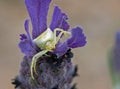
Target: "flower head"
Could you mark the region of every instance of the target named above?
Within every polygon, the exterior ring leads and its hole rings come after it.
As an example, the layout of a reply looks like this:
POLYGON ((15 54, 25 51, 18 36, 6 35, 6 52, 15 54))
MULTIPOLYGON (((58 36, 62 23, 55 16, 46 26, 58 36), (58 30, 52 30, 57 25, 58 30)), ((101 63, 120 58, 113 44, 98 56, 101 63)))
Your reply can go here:
POLYGON ((120 89, 120 31, 116 33, 115 38, 115 42, 113 48, 109 57, 109 63, 110 71, 112 79, 114 89, 120 89))
POLYGON ((111 64, 112 62, 112 67, 113 71, 117 72, 115 73, 120 73, 120 32, 117 32, 116 34, 114 47, 113 48, 111 61, 112 60, 111 64))
MULTIPOLYGON (((31 23, 32 23, 32 37, 29 31, 29 19, 25 20, 24 26, 27 34, 21 34, 20 36, 20 40, 19 47, 21 50, 25 55, 21 64, 20 75, 16 78, 17 80, 12 84, 16 84, 16 81, 20 81, 19 82, 20 89, 71 89, 75 88, 75 84, 72 88, 71 84, 72 79, 77 75, 77 67, 72 64, 71 61, 72 56, 73 58, 73 54, 71 51, 72 48, 83 47, 86 43, 86 38, 81 27, 76 27, 69 31, 70 26, 67 21, 68 19, 67 15, 61 11, 61 9, 57 6, 54 7, 54 10, 51 23, 48 27, 47 24, 47 16, 50 3, 53 0, 25 0, 25 4, 29 14, 31 23), (65 36, 63 35, 67 35, 70 36, 66 40, 62 42, 61 39, 65 36)), ((18 84, 15 86, 18 87, 18 84)))

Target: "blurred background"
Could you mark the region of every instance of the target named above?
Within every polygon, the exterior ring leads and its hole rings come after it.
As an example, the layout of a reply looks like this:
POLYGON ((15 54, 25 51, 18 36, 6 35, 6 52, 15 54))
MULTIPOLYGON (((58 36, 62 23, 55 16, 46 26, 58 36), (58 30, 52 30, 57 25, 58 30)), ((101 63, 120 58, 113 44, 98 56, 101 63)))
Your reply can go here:
MULTIPOLYGON (((120 0, 53 0, 50 7, 48 18, 48 23, 50 22, 54 5, 56 4, 65 12, 66 12, 69 17, 69 22, 71 26, 71 28, 77 26, 75 25, 79 25, 82 26, 87 37, 87 44, 85 47, 73 50, 74 54, 74 57, 72 61, 79 66, 79 74, 80 76, 75 78, 74 82, 78 83, 77 84, 77 88, 80 89, 112 89, 112 85, 107 62, 107 54, 108 52, 112 47, 114 43, 114 38, 115 32, 119 30, 120 28, 120 0)), ((19 39, 19 34, 21 33, 25 33, 23 25, 26 18, 28 18, 28 15, 24 4, 24 0, 0 0, 0 89, 14 89, 14 87, 11 83, 11 80, 19 73, 20 63, 23 56, 24 56, 20 51, 18 47, 19 39)))

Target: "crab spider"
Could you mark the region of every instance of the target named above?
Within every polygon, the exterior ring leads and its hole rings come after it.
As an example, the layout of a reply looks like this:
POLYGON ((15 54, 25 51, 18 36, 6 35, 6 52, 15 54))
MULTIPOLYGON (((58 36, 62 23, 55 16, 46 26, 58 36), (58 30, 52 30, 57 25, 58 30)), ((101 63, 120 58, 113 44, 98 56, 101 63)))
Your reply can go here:
POLYGON ((33 73, 34 71, 36 75, 37 74, 36 67, 36 63, 38 58, 39 58, 43 55, 47 53, 49 51, 51 51, 52 52, 55 48, 56 45, 60 39, 63 34, 69 34, 71 33, 63 30, 64 29, 57 28, 52 32, 50 28, 48 28, 48 29, 35 39, 33 40, 36 45, 40 48, 41 48, 42 51, 41 51, 35 55, 33 56, 30 69, 32 79, 34 80, 34 76, 33 73), (60 32, 58 36, 56 35, 58 31, 60 32))

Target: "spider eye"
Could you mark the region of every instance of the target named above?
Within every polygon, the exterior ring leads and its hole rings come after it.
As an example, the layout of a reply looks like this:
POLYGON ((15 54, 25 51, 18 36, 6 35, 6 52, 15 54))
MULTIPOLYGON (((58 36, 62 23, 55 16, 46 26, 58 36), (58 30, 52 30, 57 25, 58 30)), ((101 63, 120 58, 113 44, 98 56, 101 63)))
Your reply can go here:
POLYGON ((52 41, 53 41, 54 37, 53 33, 49 27, 47 30, 40 35, 35 39, 34 40, 34 41, 38 47, 42 48, 40 49, 45 49, 45 46, 47 42, 51 40, 52 41))

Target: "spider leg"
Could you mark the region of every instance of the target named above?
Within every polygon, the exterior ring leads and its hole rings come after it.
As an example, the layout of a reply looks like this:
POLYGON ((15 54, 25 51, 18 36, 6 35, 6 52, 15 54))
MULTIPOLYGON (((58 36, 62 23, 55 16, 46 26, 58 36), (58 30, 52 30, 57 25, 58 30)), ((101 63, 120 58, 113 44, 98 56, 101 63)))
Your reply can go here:
POLYGON ((60 39, 63 34, 70 34, 70 32, 62 30, 63 29, 57 28, 54 30, 54 44, 56 44, 60 39), (56 37, 57 31, 60 31, 59 35, 56 37))
POLYGON ((40 52, 33 56, 31 64, 31 68, 30 66, 31 70, 30 68, 31 72, 31 76, 34 81, 34 77, 33 73, 34 71, 37 75, 36 67, 36 63, 38 58, 39 58, 44 54, 48 52, 48 50, 44 50, 40 52))

